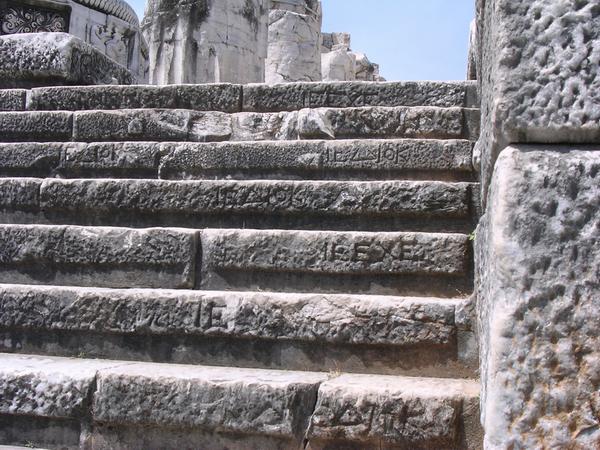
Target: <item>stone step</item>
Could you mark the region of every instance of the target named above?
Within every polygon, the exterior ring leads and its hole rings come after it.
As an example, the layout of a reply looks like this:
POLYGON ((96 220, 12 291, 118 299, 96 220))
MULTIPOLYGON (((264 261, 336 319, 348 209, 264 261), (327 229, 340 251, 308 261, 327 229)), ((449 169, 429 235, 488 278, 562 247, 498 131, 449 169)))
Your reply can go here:
POLYGON ((110 111, 46 111, 0 112, 0 138, 1 142, 72 141, 82 142, 133 141, 206 142, 317 139, 391 138, 464 139, 475 140, 479 132, 479 110, 456 107, 358 107, 354 108, 325 108, 273 113, 229 113, 210 111, 206 112, 181 109, 134 109, 110 111))
POLYGON ((170 228, 143 229, 47 225, 0 225, 0 283, 53 284, 120 288, 124 287, 229 290, 261 290, 295 292, 344 292, 401 295, 464 296, 470 290, 470 245, 467 235, 446 233, 303 231, 217 229, 194 230, 170 228))
POLYGON ((471 210, 473 185, 466 183, 455 183, 424 181, 375 181, 367 182, 345 181, 177 181, 122 179, 69 179, 0 178, 0 220, 4 223, 40 223, 138 227, 169 226, 195 228, 232 227, 247 228, 282 228, 355 230, 470 231, 473 226, 471 210))
POLYGON ((48 433, 35 433, 37 422, 53 425, 55 435, 62 431, 67 448, 124 448, 133 449, 186 448, 219 449, 224 448, 258 450, 304 448, 347 448, 378 449, 392 446, 415 449, 476 449, 481 445, 481 432, 478 424, 478 384, 473 381, 387 376, 226 368, 101 360, 92 360, 1 354, 0 359, 0 417, 5 423, 0 434, 4 443, 22 444, 34 433, 38 445, 44 445, 48 433), (30 424, 25 433, 20 434, 24 418, 30 424))
POLYGON ((435 179, 451 181, 469 181, 473 179, 472 158, 472 143, 465 140, 406 140, 277 141, 253 142, 195 143, 122 142, 109 143, 0 143, 0 176, 19 176, 102 177, 196 179, 233 178, 242 179, 435 179))
MULTIPOLYGON (((471 82, 394 82, 376 83, 354 82, 308 83, 288 83, 281 85, 251 84, 242 86, 226 84, 151 86, 117 86, 49 87, 32 89, 29 93, 28 109, 33 110, 82 110, 158 108, 184 109, 231 112, 267 112, 290 111, 306 108, 334 107, 339 108, 365 106, 401 106, 478 107, 475 83, 471 82)), ((13 92, 3 95, 0 90, 0 97, 24 98, 22 102, 0 102, 0 108, 12 110, 16 104, 25 110, 25 91, 13 92)))
POLYGON ((344 292, 392 295, 418 295, 462 297, 471 290, 470 243, 467 235, 443 233, 299 231, 223 229, 202 230, 202 258, 200 284, 201 289, 254 290, 297 292, 344 292))
POLYGON ((474 335, 467 314, 471 304, 468 299, 451 299, 319 294, 289 294, 257 292, 82 288, 26 285, 0 285, 0 351, 65 356, 85 355, 89 357, 178 363, 302 370, 360 372, 445 377, 474 377, 478 355, 471 350, 474 335))

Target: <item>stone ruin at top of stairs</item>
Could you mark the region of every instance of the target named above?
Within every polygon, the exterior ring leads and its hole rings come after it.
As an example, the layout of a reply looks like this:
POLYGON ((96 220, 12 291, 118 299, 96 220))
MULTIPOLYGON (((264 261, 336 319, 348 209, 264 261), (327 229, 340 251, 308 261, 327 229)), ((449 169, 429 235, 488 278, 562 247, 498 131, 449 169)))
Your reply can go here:
POLYGON ((149 0, 143 24, 123 0, 0 0, 0 446, 58 449, 411 450, 600 449, 600 77, 600 10, 597 1, 477 0, 467 82, 383 82, 366 56, 351 51, 347 33, 322 34, 319 0, 149 0))

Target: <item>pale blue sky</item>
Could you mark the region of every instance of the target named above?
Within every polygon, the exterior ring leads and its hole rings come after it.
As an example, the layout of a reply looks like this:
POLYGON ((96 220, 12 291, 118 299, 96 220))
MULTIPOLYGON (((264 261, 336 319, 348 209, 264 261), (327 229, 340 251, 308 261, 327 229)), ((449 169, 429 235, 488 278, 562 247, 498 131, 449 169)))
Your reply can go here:
MULTIPOLYGON (((324 11, 323 31, 346 31, 352 33, 352 49, 366 53, 371 60, 380 64, 382 75, 389 80, 460 80, 465 79, 469 25, 474 15, 474 0, 322 0, 324 11)), ((145 0, 129 0, 138 13, 142 17, 145 0)))

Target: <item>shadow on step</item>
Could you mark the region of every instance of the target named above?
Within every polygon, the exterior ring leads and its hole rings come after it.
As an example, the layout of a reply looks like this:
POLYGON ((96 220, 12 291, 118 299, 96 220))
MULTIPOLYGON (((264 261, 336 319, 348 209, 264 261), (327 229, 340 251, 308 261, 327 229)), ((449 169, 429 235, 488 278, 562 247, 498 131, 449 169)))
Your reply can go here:
POLYGON ((455 339, 447 345, 425 345, 399 346, 334 344, 286 340, 250 339, 239 339, 177 335, 110 334, 76 331, 0 330, 0 352, 9 352, 98 359, 109 359, 185 364, 295 370, 337 373, 366 373, 445 378, 474 378, 476 369, 459 360, 457 345, 455 339))

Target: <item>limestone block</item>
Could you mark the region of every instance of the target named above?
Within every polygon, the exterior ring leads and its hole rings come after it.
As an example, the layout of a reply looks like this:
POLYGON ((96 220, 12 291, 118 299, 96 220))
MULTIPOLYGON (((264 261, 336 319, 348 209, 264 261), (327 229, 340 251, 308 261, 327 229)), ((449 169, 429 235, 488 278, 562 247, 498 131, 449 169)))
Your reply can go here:
MULTIPOLYGON (((450 171, 468 174, 471 170, 471 152, 472 144, 467 141, 453 140, 345 140, 341 141, 303 141, 289 142, 223 143, 205 144, 185 143, 173 145, 164 143, 164 149, 171 149, 170 153, 161 160, 160 167, 161 178, 175 179, 182 178, 208 178, 214 176, 224 177, 228 174, 243 173, 245 177, 290 177, 294 174, 329 174, 333 177, 336 173, 348 177, 357 172, 364 171, 376 174, 405 171, 441 172, 450 171)), ((0 143, 0 162, 8 151, 0 143)))
POLYGON ((101 370, 98 377, 98 384, 93 403, 94 421, 123 425, 128 424, 188 429, 193 428, 207 429, 217 432, 240 433, 295 437, 302 440, 310 413, 315 402, 319 383, 325 380, 328 375, 306 372, 280 371, 158 364, 135 363, 120 368, 101 370))
POLYGON ((375 83, 353 82, 305 83, 289 83, 272 85, 258 84, 243 85, 243 110, 261 112, 292 111, 304 108, 317 108, 326 107, 339 108, 373 106, 420 106, 461 107, 474 108, 477 104, 476 84, 472 82, 436 82, 421 81, 417 82, 395 82, 375 83))
POLYGON ((135 80, 134 76, 129 71, 81 40, 69 34, 63 33, 31 33, 0 36, 0 60, 2 64, 0 68, 0 88, 31 87, 47 85, 70 85, 77 84, 81 85, 98 84, 132 84, 135 80))
POLYGON ((39 194, 42 180, 38 179, 24 178, 0 178, 0 217, 3 217, 3 210, 31 211, 37 211, 39 208, 39 194))
POLYGON ((268 48, 265 69, 265 81, 270 84, 275 83, 305 81, 321 81, 321 58, 319 44, 321 40, 321 25, 320 2, 315 2, 319 4, 317 17, 311 14, 303 14, 287 10, 279 9, 272 10, 269 15, 268 48))
POLYGON ((294 140, 298 139, 298 112, 264 113, 244 113, 233 114, 232 121, 232 127, 233 127, 231 139, 237 141, 285 140, 294 140))
POLYGON ((600 78, 597 73, 600 62, 600 12, 596 0, 554 2, 546 0, 478 0, 478 31, 482 41, 481 55, 478 64, 480 87, 482 94, 482 122, 484 126, 477 152, 481 154, 482 182, 485 194, 492 175, 495 161, 500 151, 510 143, 600 143, 600 78))
POLYGON ((267 44, 268 4, 267 0, 226 0, 215 2, 203 0, 152 0, 147 3, 146 12, 142 25, 142 29, 149 46, 150 64, 150 84, 198 83, 209 82, 233 82, 237 83, 260 82, 264 81, 264 68, 267 44))
POLYGON ((411 378, 359 375, 342 375, 321 384, 317 402, 308 433, 312 449, 347 448, 349 442, 354 443, 349 448, 373 449, 386 448, 409 448, 413 449, 440 448, 478 448, 460 444, 461 413, 463 401, 476 399, 478 395, 478 383, 471 381, 447 380, 423 378, 411 378))
POLYGON ((116 140, 137 141, 141 140, 166 141, 217 141, 228 140, 232 133, 231 116, 221 112, 199 112, 188 110, 163 110, 133 109, 131 110, 105 111, 80 111, 74 113, 74 139, 82 141, 111 141, 116 140))
POLYGON ((346 48, 343 47, 339 48, 334 47, 333 51, 321 54, 322 76, 323 81, 354 81, 356 78, 356 55, 351 52, 346 48))
MULTIPOLYGON (((124 214, 131 216, 183 216, 201 221, 206 215, 221 214, 302 215, 346 217, 368 216, 374 219, 388 216, 449 217, 466 217, 469 213, 468 183, 421 182, 417 181, 357 182, 333 181, 170 181, 148 180, 70 180, 46 179, 38 189, 44 211, 76 213, 81 216, 124 214)), ((20 179, 6 179, 0 186, 0 193, 4 184, 15 193, 5 200, 0 200, 0 206, 9 206, 17 202, 22 191, 20 179)), ((28 195, 23 199, 23 207, 28 206, 35 197, 28 195)))
POLYGON ((196 250, 196 234, 190 231, 161 229, 138 230, 121 228, 102 228, 63 226, 3 225, 0 229, 0 282, 16 282, 38 284, 88 285, 110 287, 144 287, 187 288, 193 287, 196 250))
POLYGON ((78 360, 65 358, 55 358, 2 354, 0 368, 0 413, 59 418, 85 418, 89 413, 90 404, 89 400, 95 386, 96 373, 99 369, 109 367, 108 362, 78 360))
POLYGON ((25 109, 26 97, 27 91, 19 89, 10 89, 4 90, 3 88, 0 92, 0 111, 21 111, 25 109))
MULTIPOLYGON (((212 84, 208 85, 188 85, 154 86, 141 85, 133 86, 97 86, 75 87, 50 87, 31 89, 28 110, 65 110, 69 111, 86 110, 107 110, 152 108, 159 109, 188 109, 200 111, 240 112, 242 87, 238 85, 226 84, 212 84)), ((4 91, 0 91, 0 97, 4 91)))
POLYGON ((65 145, 61 143, 0 143, 0 174, 3 176, 15 176, 13 175, 27 176, 38 175, 51 176, 60 163, 61 155, 61 150, 65 145))
MULTIPOLYGON (((92 143, 88 144, 78 143, 70 143, 62 146, 60 163, 56 165, 54 170, 64 176, 110 176, 130 178, 145 177, 155 178, 158 172, 159 161, 164 151, 162 145, 155 143, 123 142, 125 143, 92 143)), ((0 146, 0 154, 3 147, 0 146)))
POLYGON ((129 289, 125 290, 13 285, 0 285, 0 305, 4 313, 0 317, 0 327, 12 329, 79 331, 107 334, 150 335, 175 335, 290 340, 318 342, 404 346, 417 345, 452 346, 456 335, 455 309, 462 301, 427 298, 404 298, 377 296, 260 293, 256 292, 158 291, 129 289))
POLYGON ((320 272, 334 274, 435 274, 458 275, 464 274, 467 268, 468 241, 467 236, 459 234, 344 232, 296 231, 215 230, 203 230, 201 237, 203 252, 203 269, 216 271, 223 270, 282 272, 320 272))
POLYGON ((364 107, 362 108, 330 108, 304 109, 299 112, 298 119, 298 131, 301 139, 321 139, 388 138, 467 139, 475 139, 478 132, 477 111, 460 108, 414 107, 364 107))
POLYGON ((0 112, 0 140, 4 142, 21 141, 67 141, 71 140, 73 125, 73 114, 69 112, 59 111, 51 112, 0 112))
MULTIPOLYGON (((483 421, 486 432, 486 448, 491 450, 510 448, 597 448, 600 444, 599 410, 600 400, 600 307, 598 293, 600 274, 600 247, 598 228, 600 217, 600 192, 598 182, 600 152, 573 147, 531 146, 510 146, 499 156, 491 186, 487 212, 477 233, 476 246, 478 276, 480 336, 483 394, 483 421)), ((571 17, 577 22, 579 13, 571 17)))

